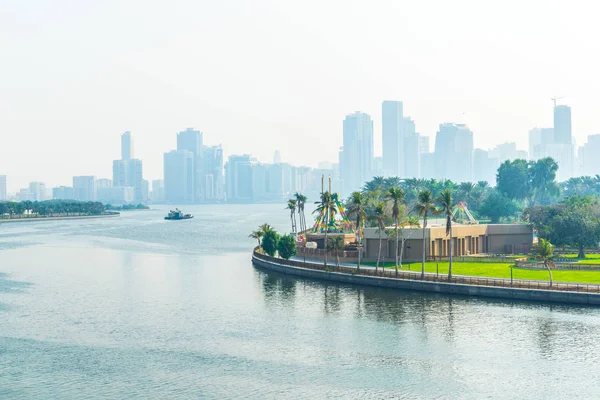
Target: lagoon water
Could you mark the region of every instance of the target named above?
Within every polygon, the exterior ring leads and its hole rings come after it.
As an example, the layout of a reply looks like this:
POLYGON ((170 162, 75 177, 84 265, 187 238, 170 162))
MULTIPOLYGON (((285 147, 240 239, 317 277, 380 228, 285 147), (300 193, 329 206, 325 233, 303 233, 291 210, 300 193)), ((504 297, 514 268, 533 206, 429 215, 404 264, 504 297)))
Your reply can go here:
POLYGON ((527 303, 518 303, 347 286, 291 278, 254 269, 249 259, 254 242, 246 235, 260 223, 267 222, 282 230, 288 230, 288 215, 283 205, 209 205, 184 208, 197 216, 189 221, 163 221, 167 208, 126 212, 116 219, 0 224, 0 399, 84 399, 103 398, 210 399, 429 398, 470 399, 493 398, 547 399, 552 398, 600 398, 600 309, 527 303))

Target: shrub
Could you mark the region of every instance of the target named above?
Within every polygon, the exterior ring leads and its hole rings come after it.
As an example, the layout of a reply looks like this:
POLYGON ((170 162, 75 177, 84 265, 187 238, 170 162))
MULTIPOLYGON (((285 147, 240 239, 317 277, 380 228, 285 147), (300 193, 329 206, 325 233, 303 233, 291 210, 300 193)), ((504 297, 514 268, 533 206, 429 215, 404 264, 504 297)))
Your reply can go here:
POLYGON ((288 259, 296 254, 296 242, 294 237, 290 235, 284 235, 279 239, 277 247, 280 256, 285 259, 288 259))
POLYGON ((266 232, 262 240, 262 246, 265 252, 270 256, 274 257, 276 253, 279 240, 279 236, 276 231, 271 230, 271 231, 266 232))

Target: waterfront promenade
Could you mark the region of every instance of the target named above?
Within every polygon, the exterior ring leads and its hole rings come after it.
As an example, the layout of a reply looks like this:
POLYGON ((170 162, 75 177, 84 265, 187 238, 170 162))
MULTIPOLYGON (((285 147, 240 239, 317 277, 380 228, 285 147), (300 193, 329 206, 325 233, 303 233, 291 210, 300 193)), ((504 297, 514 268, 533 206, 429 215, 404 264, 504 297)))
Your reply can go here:
POLYGON ((600 305, 600 285, 556 282, 551 285, 545 281, 534 281, 454 275, 450 282, 446 276, 426 273, 423 280, 419 271, 399 271, 397 276, 394 269, 380 269, 377 274, 372 266, 362 266, 358 272, 355 266, 330 264, 325 270, 323 262, 296 259, 286 260, 265 255, 260 252, 255 248, 252 257, 253 264, 257 267, 297 276, 338 282, 420 291, 522 300, 579 304, 600 305))

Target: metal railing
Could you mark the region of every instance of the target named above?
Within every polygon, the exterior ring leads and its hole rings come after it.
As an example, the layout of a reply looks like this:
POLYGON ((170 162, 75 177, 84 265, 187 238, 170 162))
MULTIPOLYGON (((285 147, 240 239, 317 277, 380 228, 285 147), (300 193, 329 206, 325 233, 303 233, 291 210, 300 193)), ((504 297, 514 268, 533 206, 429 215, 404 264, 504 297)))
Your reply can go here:
POLYGON ((555 282, 551 286, 548 281, 543 281, 514 279, 479 277, 458 275, 454 275, 449 281, 447 275, 440 275, 432 273, 426 273, 423 280, 419 272, 398 271, 397 277, 395 269, 387 269, 381 268, 376 272, 374 268, 362 268, 358 270, 352 267, 338 266, 334 264, 328 264, 326 269, 323 263, 316 263, 312 261, 305 261, 289 260, 272 257, 258 252, 256 247, 254 253, 254 257, 267 262, 275 262, 281 265, 309 269, 313 270, 348 274, 355 275, 379 277, 393 279, 460 284, 497 287, 543 290, 563 291, 593 293, 600 293, 600 285, 592 284, 587 284, 555 282))

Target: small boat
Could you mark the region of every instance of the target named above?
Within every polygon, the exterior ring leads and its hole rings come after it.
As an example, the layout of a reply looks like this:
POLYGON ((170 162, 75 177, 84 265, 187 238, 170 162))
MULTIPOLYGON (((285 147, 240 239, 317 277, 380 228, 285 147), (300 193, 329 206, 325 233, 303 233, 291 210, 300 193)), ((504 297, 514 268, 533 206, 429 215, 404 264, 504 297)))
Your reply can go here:
POLYGON ((189 219, 193 218, 193 214, 183 214, 180 210, 176 208, 175 210, 170 210, 168 214, 164 219, 167 220, 178 220, 189 219))

